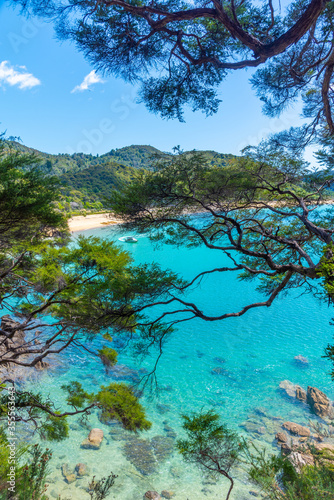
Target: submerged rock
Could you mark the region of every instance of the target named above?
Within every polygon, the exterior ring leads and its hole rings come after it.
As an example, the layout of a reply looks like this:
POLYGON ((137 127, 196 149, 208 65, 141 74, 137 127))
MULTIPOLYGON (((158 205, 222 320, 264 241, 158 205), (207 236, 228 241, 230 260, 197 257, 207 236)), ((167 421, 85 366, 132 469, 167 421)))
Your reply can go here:
POLYGON ((309 363, 308 359, 305 357, 301 355, 298 355, 294 357, 294 362, 297 366, 302 367, 308 367, 309 363))
POLYGON ((211 374, 214 375, 222 375, 224 370, 222 369, 224 368, 219 367, 215 367, 217 368, 213 368, 211 371, 211 374))
POLYGON ((61 467, 61 470, 64 477, 68 476, 74 473, 74 467, 71 467, 68 463, 64 463, 61 467))
POLYGON ((284 380, 280 382, 279 387, 285 394, 286 395, 293 399, 296 398, 296 390, 297 386, 298 385, 294 384, 288 380, 284 380))
POLYGON ((172 408, 168 405, 159 403, 156 406, 156 407, 158 411, 161 415, 168 413, 171 409, 172 408))
POLYGON ((220 407, 226 405, 226 400, 222 399, 217 399, 209 398, 207 401, 210 406, 215 407, 220 407))
POLYGON ((82 442, 81 447, 85 449, 95 449, 95 450, 100 448, 103 438, 103 432, 101 429, 95 428, 90 431, 90 432, 87 439, 86 439, 82 442))
POLYGON ((141 439, 137 438, 133 438, 128 442, 124 445, 124 452, 126 457, 136 468, 141 474, 145 475, 149 475, 155 472, 158 465, 157 460, 153 452, 152 446, 149 440, 141 439))
POLYGON ((262 435, 266 434, 266 429, 262 422, 256 422, 253 420, 248 420, 239 425, 243 428, 249 433, 262 435))
POLYGON ((170 385, 164 385, 166 386, 161 386, 160 389, 162 391, 170 392, 174 391, 174 388, 170 385))
POLYGON ((293 435, 297 435, 303 437, 309 437, 310 435, 310 430, 307 428, 301 425, 291 422, 286 422, 281 426, 293 435))
POLYGON ((220 366, 219 366, 212 369, 211 372, 212 375, 218 375, 227 377, 233 379, 231 380, 236 380, 235 378, 230 371, 220 366))
POLYGON ((205 355, 206 354, 198 350, 196 350, 197 357, 200 358, 204 357, 205 355))
POLYGON ((163 490, 161 493, 161 496, 164 498, 168 499, 172 499, 175 495, 176 494, 172 491, 167 490, 163 490))
POLYGON ((75 470, 78 476, 82 477, 88 475, 89 475, 89 469, 87 465, 83 463, 80 463, 76 465, 75 470))
POLYGON ((224 364, 226 361, 226 359, 221 357, 216 357, 212 359, 214 360, 213 361, 220 364, 224 364))
POLYGON ((76 481, 77 477, 75 473, 71 474, 65 477, 65 481, 69 484, 70 484, 76 481))
POLYGON ((159 435, 152 438, 151 442, 154 452, 156 458, 159 462, 163 462, 164 461, 172 454, 174 447, 174 441, 171 437, 159 436, 159 435))
POLYGON ((174 466, 171 466, 170 469, 170 474, 175 478, 180 478, 182 474, 182 471, 178 468, 174 466))
POLYGON ((120 441, 121 440, 126 440, 128 436, 126 433, 126 432, 122 426, 117 424, 111 424, 110 422, 111 428, 109 433, 111 438, 114 440, 120 441))
POLYGON ((174 429, 167 424, 164 425, 164 430, 169 438, 175 439, 177 436, 177 434, 174 429))
POLYGON ((147 491, 144 496, 144 499, 155 500, 161 500, 161 497, 158 492, 154 491, 147 491))
POLYGON ((118 364, 113 367, 109 369, 109 373, 114 379, 119 380, 129 381, 134 383, 138 383, 140 381, 140 377, 137 371, 123 364, 118 364))
POLYGON ((160 462, 165 461, 172 453, 174 449, 174 441, 172 438, 158 435, 149 440, 141 439, 133 436, 124 446, 124 452, 126 457, 136 468, 142 475, 149 475, 155 472, 160 462))
POLYGON ((268 410, 266 408, 262 407, 258 407, 254 408, 254 413, 259 416, 262 417, 267 417, 268 413, 268 410))

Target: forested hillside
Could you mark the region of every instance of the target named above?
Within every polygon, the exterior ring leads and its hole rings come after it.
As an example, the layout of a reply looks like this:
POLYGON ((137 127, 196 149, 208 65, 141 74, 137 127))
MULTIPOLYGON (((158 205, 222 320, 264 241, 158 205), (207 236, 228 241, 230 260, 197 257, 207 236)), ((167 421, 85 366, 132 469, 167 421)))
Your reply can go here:
POLYGON ((123 165, 135 168, 149 168, 153 160, 158 156, 170 156, 170 153, 164 153, 153 147, 140 145, 134 145, 118 149, 114 149, 107 153, 99 156, 99 155, 94 156, 90 154, 78 153, 71 154, 62 153, 57 155, 45 153, 26 146, 16 141, 7 141, 7 146, 18 151, 32 153, 36 154, 41 160, 42 167, 49 173, 57 175, 61 175, 67 172, 78 172, 88 168, 100 165, 110 165, 110 163, 123 165))
POLYGON ((110 194, 111 189, 116 188, 120 188, 122 184, 129 182, 133 179, 136 169, 125 165, 121 165, 111 161, 104 165, 92 165, 81 171, 70 171, 60 176, 64 202, 63 208, 67 211, 76 211, 84 209, 91 211, 101 210, 107 208, 106 199, 110 194))
MULTIPOLYGON (((113 188, 117 188, 131 180, 138 169, 150 169, 154 161, 158 158, 166 158, 171 157, 172 153, 163 152, 151 146, 143 145, 134 145, 112 150, 106 154, 93 156, 89 154, 79 153, 71 154, 48 154, 26 146, 16 141, 7 141, 7 147, 23 153, 33 153, 38 157, 42 169, 49 174, 59 176, 63 198, 59 205, 60 209, 72 215, 80 213, 104 210, 107 208, 106 199, 113 188)), ((216 165, 225 166, 232 155, 219 153, 212 151, 201 151, 210 165, 216 165)), ((183 155, 188 155, 191 153, 186 151, 183 155)))

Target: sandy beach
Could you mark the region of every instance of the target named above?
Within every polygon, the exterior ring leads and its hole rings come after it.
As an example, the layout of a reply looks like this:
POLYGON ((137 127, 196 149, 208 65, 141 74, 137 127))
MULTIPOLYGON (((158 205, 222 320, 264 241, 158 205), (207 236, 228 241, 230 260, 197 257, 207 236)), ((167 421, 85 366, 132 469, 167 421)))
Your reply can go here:
POLYGON ((118 224, 122 222, 121 220, 110 216, 109 213, 105 213, 101 214, 92 214, 85 216, 74 216, 68 220, 68 225, 71 232, 81 231, 89 229, 98 228, 107 225, 118 224))

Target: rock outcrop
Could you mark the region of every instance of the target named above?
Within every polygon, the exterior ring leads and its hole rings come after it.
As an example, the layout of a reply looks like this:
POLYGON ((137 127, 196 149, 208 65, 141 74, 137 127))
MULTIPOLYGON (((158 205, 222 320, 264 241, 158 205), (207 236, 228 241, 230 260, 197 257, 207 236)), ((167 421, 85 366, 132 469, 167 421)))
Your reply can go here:
MULTIPOLYGON (((21 323, 16 321, 9 315, 5 315, 1 317, 1 323, 0 328, 5 333, 0 333, 0 356, 3 362, 10 357, 14 349, 16 354, 22 353, 19 359, 26 362, 32 360, 32 356, 28 354, 23 354, 29 345, 27 341, 26 335, 21 323)), ((8 377, 14 379, 23 379, 27 376, 28 372, 32 368, 28 367, 24 368, 10 363, 2 363, 0 370, 3 374, 7 374, 8 377)), ((34 367, 39 371, 46 369, 50 366, 45 360, 39 360, 34 367)), ((30 345, 39 345, 42 343, 37 339, 28 338, 30 345)), ((38 329, 35 332, 35 337, 41 333, 38 329)))
POLYGON ((276 441, 277 439, 277 444, 280 446, 288 442, 288 438, 286 433, 284 432, 278 432, 275 437, 276 441))
POLYGON ((314 446, 318 451, 327 450, 331 452, 332 453, 334 453, 334 446, 333 444, 325 443, 315 443, 314 446))
MULTIPOLYGON (((10 350, 15 348, 16 352, 22 352, 22 347, 20 350, 20 346, 24 345, 25 341, 25 336, 24 332, 20 328, 21 324, 13 319, 10 315, 6 315, 1 317, 1 329, 6 333, 6 337, 4 334, 0 333, 0 355, 2 359, 7 359, 5 358, 9 356, 7 354, 10 350)), ((7 367, 10 365, 6 365, 6 369, 7 367)))
POLYGON ((306 391, 299 386, 296 386, 296 399, 300 400, 301 401, 306 401, 307 397, 306 391))
POLYGON ((42 360, 40 361, 38 361, 35 366, 35 369, 39 371, 45 370, 45 369, 49 368, 50 364, 42 360))
POLYGON ((310 429, 307 428, 303 426, 293 422, 286 422, 281 426, 293 435, 298 436, 305 437, 309 437, 310 435, 310 429))
POLYGON ((288 459, 293 466, 297 473, 300 473, 302 468, 306 466, 313 465, 314 465, 314 460, 312 456, 310 455, 295 451, 288 456, 288 459))
POLYGON ((322 418, 332 416, 333 411, 331 403, 328 397, 323 392, 318 389, 314 387, 309 386, 307 389, 307 402, 313 412, 317 415, 322 418))
POLYGON ((312 412, 318 416, 324 419, 329 418, 334 418, 334 409, 332 404, 326 394, 325 394, 317 388, 308 386, 307 393, 303 388, 296 384, 294 384, 288 380, 284 380, 280 382, 279 386, 283 393, 287 396, 292 399, 296 399, 302 402, 306 402, 309 406, 312 412))

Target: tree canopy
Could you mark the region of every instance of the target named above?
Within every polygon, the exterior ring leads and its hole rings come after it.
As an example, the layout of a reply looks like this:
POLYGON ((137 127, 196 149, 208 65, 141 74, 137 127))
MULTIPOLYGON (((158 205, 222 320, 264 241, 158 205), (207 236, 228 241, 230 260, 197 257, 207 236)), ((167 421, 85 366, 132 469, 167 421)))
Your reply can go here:
POLYGON ((235 272, 242 280, 255 280, 257 286, 265 295, 264 301, 246 304, 238 311, 221 311, 214 316, 205 313, 198 304, 191 303, 181 296, 175 295, 173 301, 183 321, 196 317, 211 321, 244 315, 251 308, 268 307, 281 292, 290 288, 301 288, 305 291, 317 293, 315 284, 324 281, 328 297, 332 274, 324 264, 332 261, 333 209, 322 207, 333 179, 324 172, 312 175, 303 160, 288 153, 283 149, 272 148, 270 144, 262 144, 259 148, 246 150, 244 157, 233 159, 226 168, 208 166, 201 154, 195 152, 186 156, 177 156, 171 161, 159 161, 153 171, 140 174, 135 182, 120 192, 114 192, 111 201, 112 209, 144 232, 149 229, 153 240, 175 245, 195 246, 204 245, 209 249, 228 257, 230 266, 205 270, 180 288, 184 291, 198 282, 206 275, 213 273, 235 272), (197 213, 202 217, 193 217, 197 213))
POLYGON ((183 415, 183 427, 186 432, 187 439, 182 439, 177 442, 177 447, 186 462, 195 464, 203 473, 213 477, 221 475, 228 479, 230 483, 226 498, 228 500, 234 486, 234 481, 231 475, 231 468, 237 463, 244 448, 243 441, 236 433, 227 428, 227 426, 219 421, 219 415, 211 411, 190 415, 183 415))
MULTIPOLYGON (((54 179, 39 170, 37 157, 3 150, 0 154, 0 204, 1 208, 0 235, 0 303, 3 313, 0 328, 0 382, 8 385, 14 383, 18 369, 44 368, 51 357, 57 356, 69 347, 82 349, 104 364, 107 370, 117 362, 117 352, 111 346, 113 333, 123 334, 129 342, 135 336, 138 347, 142 338, 147 349, 171 330, 170 325, 150 321, 144 314, 147 301, 169 298, 169 289, 182 282, 172 272, 161 270, 156 264, 135 266, 129 255, 112 242, 97 238, 80 238, 69 246, 67 224, 62 214, 55 208, 59 195, 54 179)), ((136 431, 149 428, 144 411, 131 387, 115 383, 90 394, 74 382, 75 392, 70 387, 63 387, 69 394, 67 403, 71 408, 60 413, 52 399, 17 388, 16 395, 17 420, 29 423, 44 437, 51 439, 62 439, 68 435, 67 416, 91 412, 96 407, 108 418, 118 419, 128 430, 136 431)), ((9 410, 7 403, 10 395, 5 386, 0 384, 0 419, 7 419, 9 410)))
POLYGON ((130 80, 142 82, 141 97, 151 111, 158 113, 163 117, 183 119, 183 108, 187 103, 195 110, 201 110, 208 114, 216 113, 219 105, 218 86, 230 71, 246 68, 260 68, 253 78, 253 83, 265 105, 264 110, 271 115, 278 114, 301 95, 305 101, 305 116, 312 119, 311 129, 319 126, 331 135, 334 131, 332 112, 332 84, 334 60, 332 13, 332 2, 324 0, 292 1, 282 8, 271 0, 259 2, 249 0, 205 1, 164 0, 148 1, 126 0, 55 0, 51 1, 23 0, 11 0, 26 11, 54 20, 59 39, 71 39, 96 69, 130 80))

